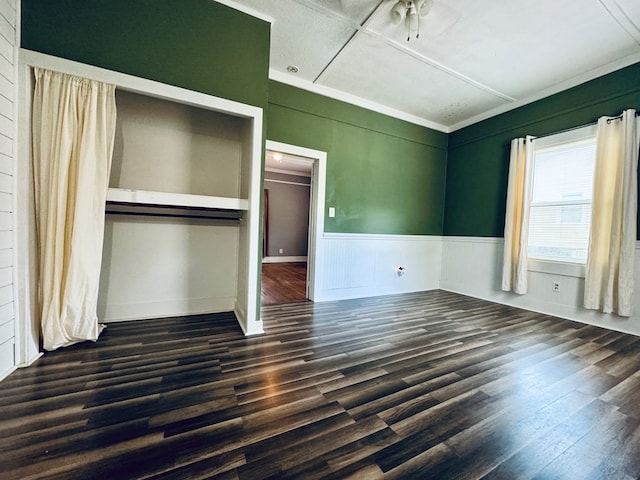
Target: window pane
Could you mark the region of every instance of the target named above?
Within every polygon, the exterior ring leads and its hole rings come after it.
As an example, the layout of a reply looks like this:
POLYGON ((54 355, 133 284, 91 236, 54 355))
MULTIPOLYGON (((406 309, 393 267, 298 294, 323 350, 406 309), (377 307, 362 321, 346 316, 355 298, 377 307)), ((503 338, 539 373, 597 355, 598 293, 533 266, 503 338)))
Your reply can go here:
POLYGON ((582 143, 578 145, 568 145, 536 151, 533 178, 532 204, 543 202, 560 202, 572 199, 591 200, 592 194, 593 175, 595 154, 595 142, 582 143))
POLYGON ((532 206, 530 212, 528 246, 528 257, 538 259, 582 263, 586 263, 590 230, 591 210, 591 204, 585 205, 570 205, 532 206))
POLYGON ((595 154, 595 129, 560 133, 557 138, 547 137, 538 144, 534 144, 534 156, 533 163, 528 245, 527 251, 529 258, 563 262, 586 263, 590 232, 591 208, 595 154), (579 138, 570 139, 565 136, 578 135, 579 138))

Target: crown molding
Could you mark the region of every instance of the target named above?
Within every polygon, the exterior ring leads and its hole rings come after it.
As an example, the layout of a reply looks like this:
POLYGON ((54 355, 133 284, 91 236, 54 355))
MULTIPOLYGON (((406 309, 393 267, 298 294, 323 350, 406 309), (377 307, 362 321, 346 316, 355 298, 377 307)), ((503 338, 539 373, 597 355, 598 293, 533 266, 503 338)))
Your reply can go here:
POLYGON ((450 129, 446 126, 433 121, 398 110, 339 90, 313 83, 309 81, 296 78, 291 75, 270 68, 269 73, 269 79, 341 101, 379 113, 418 125, 449 134, 450 129))

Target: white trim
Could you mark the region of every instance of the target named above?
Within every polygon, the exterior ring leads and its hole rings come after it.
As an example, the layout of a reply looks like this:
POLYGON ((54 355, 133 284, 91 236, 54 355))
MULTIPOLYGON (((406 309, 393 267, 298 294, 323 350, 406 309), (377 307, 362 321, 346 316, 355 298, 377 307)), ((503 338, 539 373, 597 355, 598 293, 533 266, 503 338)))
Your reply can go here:
POLYGON ((246 221, 249 225, 249 239, 246 254, 248 256, 247 301, 245 321, 240 323, 246 325, 245 334, 250 335, 264 333, 262 321, 258 314, 261 292, 257 289, 260 276, 260 256, 261 252, 260 235, 260 229, 262 217, 260 208, 263 194, 261 181, 262 177, 263 143, 263 124, 262 109, 258 109, 259 114, 254 117, 251 134, 252 138, 252 151, 251 174, 249 193, 249 210, 246 221))
MULTIPOLYGON (((583 308, 582 303, 584 279, 574 275, 549 271, 539 271, 529 270, 528 275, 529 283, 528 294, 520 295, 501 291, 501 283, 503 248, 503 239, 487 243, 483 237, 467 237, 466 241, 459 242, 444 236, 442 252, 442 273, 440 281, 440 289, 491 301, 497 303, 577 321, 611 330, 640 335, 640 311, 627 318, 621 317, 583 308), (552 290, 556 281, 561 287, 559 291, 552 290)), ((636 242, 636 279, 640 271, 640 262, 637 261, 640 254, 640 242, 636 242)), ((640 291, 640 283, 636 282, 635 288, 636 296, 640 291)))
POLYGON ((253 118, 262 115, 262 109, 257 107, 202 93, 110 70, 20 48, 20 62, 35 67, 39 67, 54 70, 59 72, 112 84, 118 88, 129 92, 141 94, 149 97, 164 99, 183 104, 207 109, 243 118, 253 118))
POLYGON ((282 257, 274 256, 269 257, 263 257, 262 261, 263 265, 265 263, 269 264, 274 263, 290 263, 307 262, 308 258, 307 256, 280 256, 282 257))
POLYGON ((377 241, 418 241, 422 242, 426 241, 439 242, 443 240, 443 236, 433 235, 408 235, 386 234, 339 233, 329 232, 323 233, 323 238, 327 239, 354 240, 377 241))
MULTIPOLYGON (((401 43, 386 38, 367 28, 367 24, 361 25, 316 4, 310 5, 305 2, 305 5, 332 17, 355 30, 357 34, 363 32, 381 39, 394 48, 471 85, 508 102, 504 104, 461 121, 449 126, 438 123, 421 116, 414 115, 349 93, 314 83, 274 69, 269 68, 269 79, 273 80, 358 106, 405 121, 446 133, 450 133, 498 115, 518 108, 574 87, 628 66, 640 62, 640 53, 631 54, 557 84, 531 95, 518 99, 490 87, 445 65, 408 48, 401 43)), ((275 23, 274 19, 232 0, 215 0, 217 1, 271 23, 275 23)), ((627 18, 615 15, 611 8, 606 8, 607 12, 637 43, 638 39, 635 31, 626 28, 623 24, 637 28, 632 22, 626 22, 627 18)), ((610 7, 614 4, 606 0, 600 1, 610 7)))
POLYGON ((187 194, 162 192, 115 188, 109 188, 107 194, 107 201, 151 205, 210 208, 241 210, 248 210, 249 201, 246 199, 187 194))
POLYGON ((265 172, 269 172, 278 173, 295 176, 302 177, 310 178, 311 174, 310 173, 298 172, 291 170, 281 168, 265 167, 265 172))
MULTIPOLYGON (((188 315, 200 315, 204 314, 229 312, 234 310, 235 298, 199 298, 169 299, 161 301, 144 302, 140 302, 120 304, 110 304, 105 313, 105 316, 100 323, 108 324, 114 322, 130 321, 153 318, 164 317, 178 317, 188 315)), ((104 306, 100 304, 99 309, 104 306)))
POLYGON ((640 54, 633 54, 582 74, 531 95, 518 99, 473 116, 449 126, 438 123, 423 117, 412 114, 345 92, 321 85, 316 84, 270 68, 269 73, 269 79, 351 104, 418 125, 446 133, 451 133, 469 126, 551 96, 634 64, 640 62, 640 54))
MULTIPOLYGON (((288 181, 271 179, 265 178, 264 181, 267 182, 277 183, 284 184, 294 185, 308 187, 310 188, 311 186, 310 184, 297 182, 288 181)), ((269 171, 271 172, 273 170, 266 170, 264 171, 269 171)))
MULTIPOLYGON (((1 375, 0 376, 0 382, 6 378, 12 373, 16 371, 18 367, 14 365, 14 366, 10 368, 1 375)), ((15 352, 14 354, 14 360, 15 358, 15 352)))
POLYGON ((527 267, 528 271, 546 273, 564 276, 569 276, 573 277, 584 278, 586 268, 585 264, 575 263, 569 263, 529 258, 527 267))
POLYGON ((313 160, 310 210, 307 270, 307 298, 314 302, 320 292, 321 280, 325 266, 325 260, 323 236, 324 228, 326 177, 327 152, 312 149, 270 140, 266 140, 266 149, 278 151, 286 154, 309 158, 313 160))
POLYGON ((477 243, 504 244, 504 237, 483 237, 461 236, 442 236, 443 240, 456 242, 463 243, 477 243))
POLYGON ((515 101, 512 103, 503 105, 471 117, 448 127, 448 132, 451 133, 474 124, 546 98, 621 69, 640 62, 640 53, 635 53, 575 77, 515 101))
MULTIPOLYGON (((236 300, 236 310, 241 308, 246 315, 237 318, 244 331, 253 334, 263 333, 262 323, 258 316, 259 293, 257 289, 260 261, 259 254, 260 204, 262 196, 261 180, 263 141, 263 112, 261 108, 158 82, 23 49, 19 50, 19 67, 24 77, 20 83, 22 90, 30 86, 30 67, 41 67, 76 76, 113 84, 119 89, 150 97, 210 110, 249 120, 250 124, 248 135, 251 151, 251 169, 248 199, 249 209, 245 217, 248 239, 245 250, 238 253, 247 257, 246 274, 239 273, 246 276, 246 305, 240 305, 236 300)), ((30 128, 30 105, 21 105, 21 141, 21 159, 29 158, 28 143, 30 128)), ((30 281, 28 271, 18 286, 19 290, 28 290, 30 281)), ((18 245, 27 245, 29 239, 25 238, 18 245)), ((21 308, 29 309, 23 298, 21 308)), ((30 331, 34 326, 29 326, 30 331)))
POLYGON ((328 87, 316 84, 270 68, 269 71, 269 79, 292 86, 314 93, 341 101, 402 120, 421 126, 446 133, 451 131, 449 127, 433 121, 374 102, 352 94, 328 87))

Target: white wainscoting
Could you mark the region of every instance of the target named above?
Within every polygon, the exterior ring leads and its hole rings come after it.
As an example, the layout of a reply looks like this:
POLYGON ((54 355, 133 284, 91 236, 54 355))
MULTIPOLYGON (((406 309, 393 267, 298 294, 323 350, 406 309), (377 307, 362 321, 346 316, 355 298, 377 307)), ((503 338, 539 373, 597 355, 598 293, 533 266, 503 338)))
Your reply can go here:
POLYGON ((451 291, 496 302, 578 321, 640 336, 640 251, 636 245, 635 278, 635 314, 628 319, 581 308, 584 289, 584 278, 539 272, 528 272, 528 292, 525 296, 501 291, 503 244, 503 238, 453 237, 444 237, 442 249, 442 272, 440 288, 451 291), (560 282, 560 292, 552 292, 552 284, 555 280, 560 282))
POLYGON ((327 301, 430 290, 438 288, 441 271, 442 236, 403 235, 345 234, 324 233, 321 244, 322 254, 321 272, 317 276, 320 280, 314 301, 327 301), (396 273, 399 266, 405 267, 405 272, 401 277, 396 273))

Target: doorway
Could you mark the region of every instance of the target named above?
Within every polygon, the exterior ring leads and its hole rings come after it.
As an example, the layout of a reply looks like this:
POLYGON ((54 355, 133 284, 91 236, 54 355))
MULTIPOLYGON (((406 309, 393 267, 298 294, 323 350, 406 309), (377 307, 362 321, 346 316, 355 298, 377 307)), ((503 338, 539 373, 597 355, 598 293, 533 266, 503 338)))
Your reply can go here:
POLYGON ((326 169, 326 153, 319 151, 273 141, 267 141, 264 177, 263 238, 263 248, 261 305, 267 305, 313 301, 320 272, 321 258, 321 237, 323 230, 326 169))

